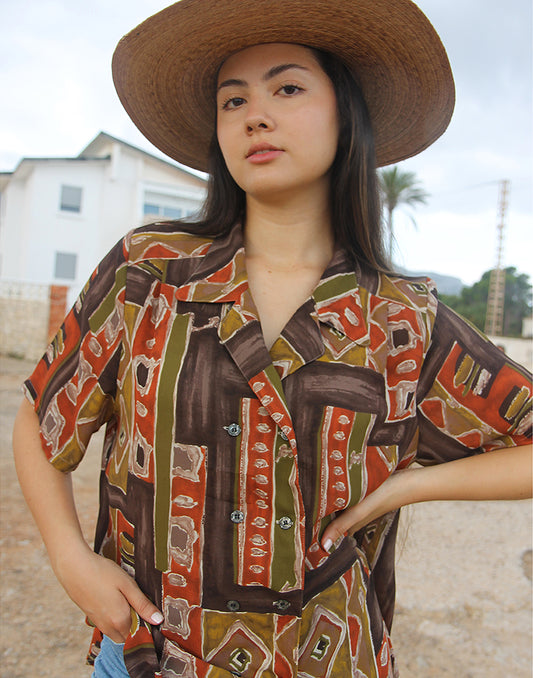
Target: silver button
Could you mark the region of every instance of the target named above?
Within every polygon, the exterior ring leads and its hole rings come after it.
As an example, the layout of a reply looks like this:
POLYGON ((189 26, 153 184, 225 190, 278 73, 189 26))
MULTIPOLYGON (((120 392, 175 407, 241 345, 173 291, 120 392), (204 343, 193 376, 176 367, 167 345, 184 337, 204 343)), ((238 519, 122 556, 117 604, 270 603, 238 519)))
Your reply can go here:
POLYGON ((239 523, 243 522, 244 518, 244 514, 243 512, 239 510, 234 510, 230 515, 230 520, 235 523, 239 523))
POLYGON ((240 425, 236 423, 232 423, 232 424, 223 427, 231 437, 236 437, 241 434, 241 429, 240 425))
POLYGON ((293 525, 293 521, 290 517, 286 516, 282 516, 277 522, 281 529, 286 530, 290 529, 293 525))
POLYGON ((279 434, 281 438, 285 441, 288 441, 288 437, 284 432, 280 430, 279 434))
POLYGON ((238 601, 234 600, 231 600, 227 601, 226 606, 229 611, 237 611, 240 609, 240 605, 238 601))
POLYGON ((290 606, 290 602, 286 600, 282 599, 280 599, 273 602, 273 606, 278 610, 281 612, 286 611, 290 606))

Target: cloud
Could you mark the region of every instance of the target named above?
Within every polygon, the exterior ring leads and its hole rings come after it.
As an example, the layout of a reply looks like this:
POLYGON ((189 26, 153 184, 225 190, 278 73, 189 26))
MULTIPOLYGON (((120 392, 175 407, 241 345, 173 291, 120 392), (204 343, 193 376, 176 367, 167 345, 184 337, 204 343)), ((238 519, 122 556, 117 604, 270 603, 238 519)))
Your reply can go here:
MULTIPOLYGON (((428 206, 415 214, 420 227, 418 232, 398 226, 398 239, 402 254, 411 267, 462 272, 467 280, 471 271, 486 271, 494 262, 498 183, 502 179, 512 180, 508 217, 507 262, 525 271, 529 270, 524 252, 531 252, 531 237, 522 225, 531 220, 532 152, 532 62, 531 32, 533 7, 530 0, 447 0, 419 0, 418 4, 434 23, 446 46, 455 75, 457 91, 456 110, 448 131, 430 149, 403 164, 406 169, 414 171, 431 197, 428 206), (518 235, 513 235, 511 224, 520 224, 518 235), (458 242, 470 243, 460 248, 458 242)), ((3 100, 0 109, 0 170, 11 170, 22 156, 76 155, 101 129, 149 151, 158 153, 138 132, 120 105, 111 80, 111 57, 118 40, 147 16, 171 3, 164 0, 21 0, 0 5, 0 52, 3 100)))
MULTIPOLYGON (((416 231, 409 219, 399 213, 395 222, 396 237, 401 247, 401 251, 396 253, 396 263, 412 271, 432 271, 454 276, 459 278, 469 285, 479 280, 484 272, 491 269, 496 263, 498 212, 496 203, 493 209, 469 214, 465 214, 451 211, 414 213, 417 225, 416 231)), ((515 266, 520 271, 533 277, 533 265, 531 259, 531 222, 527 215, 514 215, 506 221, 503 266, 515 266)), ((495 189, 494 198, 498 195, 495 189)))

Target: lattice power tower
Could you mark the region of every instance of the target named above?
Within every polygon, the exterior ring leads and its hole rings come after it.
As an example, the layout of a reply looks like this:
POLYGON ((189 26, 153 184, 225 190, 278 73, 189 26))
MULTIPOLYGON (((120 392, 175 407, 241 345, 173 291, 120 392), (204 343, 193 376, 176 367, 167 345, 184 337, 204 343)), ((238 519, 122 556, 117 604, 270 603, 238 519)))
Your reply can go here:
POLYGON ((494 336, 501 336, 503 329, 505 286, 505 270, 503 267, 503 258, 505 222, 510 188, 510 182, 504 179, 500 184, 499 206, 498 211, 499 216, 497 230, 496 266, 491 272, 489 287, 489 291, 485 327, 485 333, 494 336))

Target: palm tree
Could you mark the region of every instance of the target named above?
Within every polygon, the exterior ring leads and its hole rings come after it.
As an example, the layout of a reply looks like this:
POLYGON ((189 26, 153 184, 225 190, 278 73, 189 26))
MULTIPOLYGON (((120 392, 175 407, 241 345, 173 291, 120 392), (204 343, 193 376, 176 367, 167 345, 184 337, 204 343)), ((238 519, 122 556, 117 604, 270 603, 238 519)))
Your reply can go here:
MULTIPOLYGON (((389 260, 392 261, 393 242, 394 238, 393 231, 393 213, 397 206, 403 204, 411 207, 417 204, 426 204, 429 195, 420 185, 415 173, 401 170, 396 166, 380 170, 379 175, 379 180, 383 206, 386 212, 386 220, 389 238, 389 260)), ((415 219, 411 217, 412 222, 416 226, 415 219)))

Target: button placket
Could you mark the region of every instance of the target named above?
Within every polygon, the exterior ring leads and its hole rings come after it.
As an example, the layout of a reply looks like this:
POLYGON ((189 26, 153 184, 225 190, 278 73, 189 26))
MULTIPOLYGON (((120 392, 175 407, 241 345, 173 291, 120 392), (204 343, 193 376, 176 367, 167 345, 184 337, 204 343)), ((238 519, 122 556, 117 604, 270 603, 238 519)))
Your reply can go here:
POLYGON ((257 377, 249 381, 251 387, 264 408, 276 424, 278 428, 278 432, 284 441, 288 441, 294 453, 296 450, 296 442, 293 431, 290 416, 285 402, 280 396, 272 384, 272 379, 279 382, 279 378, 273 366, 270 374, 268 369, 262 373, 262 378, 257 377))
MULTIPOLYGON (((294 536, 290 531, 300 524, 299 515, 303 514, 303 503, 298 482, 297 462, 296 455, 297 446, 291 418, 284 397, 279 376, 274 367, 270 366, 260 374, 248 381, 259 402, 262 416, 267 415, 277 426, 272 431, 275 440, 268 440, 268 449, 274 452, 275 495, 270 502, 260 495, 253 509, 270 511, 270 520, 275 521, 275 538, 271 539, 270 549, 263 547, 267 559, 271 549, 289 549, 291 556, 274 578, 276 586, 282 586, 287 582, 297 587, 302 584, 304 575, 302 542, 296 547, 292 540, 302 541, 304 536, 300 528, 294 536), (290 469, 296 464, 296 473, 290 469), (291 499, 297 504, 291 507, 291 499)), ((264 564, 258 556, 254 555, 253 569, 250 567, 249 579, 255 583, 262 582, 268 572, 268 565, 264 564)), ((252 489, 257 493, 267 489, 259 475, 268 475, 261 468, 262 474, 256 474, 255 479, 259 486, 252 489)), ((258 446, 264 442, 260 441, 253 445, 255 451, 260 452, 258 446)), ((261 513, 257 518, 264 518, 261 513)), ((244 520, 250 519, 250 514, 244 520)), ((258 433, 265 433, 258 429, 258 433)))

